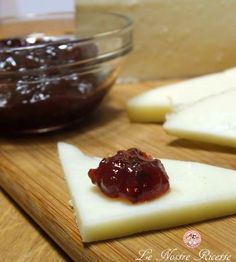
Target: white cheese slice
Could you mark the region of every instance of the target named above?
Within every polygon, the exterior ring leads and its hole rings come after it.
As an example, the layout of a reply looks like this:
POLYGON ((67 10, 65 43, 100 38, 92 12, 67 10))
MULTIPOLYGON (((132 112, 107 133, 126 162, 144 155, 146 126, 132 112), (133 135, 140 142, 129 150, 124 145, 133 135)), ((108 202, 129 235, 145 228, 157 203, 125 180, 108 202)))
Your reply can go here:
POLYGON ((77 222, 83 242, 88 242, 114 238, 132 234, 139 232, 172 227, 236 213, 236 171, 198 163, 161 159, 169 176, 171 190, 164 195, 152 201, 138 204, 134 204, 118 199, 109 198, 102 194, 96 186, 92 184, 88 175, 88 169, 97 167, 100 159, 84 155, 80 150, 73 146, 63 143, 59 143, 58 147, 59 151, 59 156, 63 167, 65 179, 66 179, 76 214, 77 222))
POLYGON ((143 93, 133 98, 128 102, 127 109, 129 117, 132 121, 141 122, 160 122, 165 120, 166 113, 171 112, 174 107, 182 106, 187 104, 191 105, 192 103, 209 96, 220 93, 227 90, 234 88, 236 89, 236 69, 234 68, 222 72, 194 78, 189 80, 159 88, 156 88, 149 91, 143 93))
POLYGON ((165 124, 164 125, 164 129, 170 134, 183 138, 208 142, 223 145, 229 146, 236 147, 236 89, 235 89, 199 101, 192 105, 169 115, 165 124))

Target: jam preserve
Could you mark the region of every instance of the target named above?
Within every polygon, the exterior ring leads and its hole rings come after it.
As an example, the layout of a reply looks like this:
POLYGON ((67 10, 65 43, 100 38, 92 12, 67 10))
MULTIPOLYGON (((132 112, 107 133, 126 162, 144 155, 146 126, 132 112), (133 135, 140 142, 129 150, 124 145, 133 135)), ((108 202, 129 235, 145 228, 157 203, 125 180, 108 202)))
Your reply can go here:
POLYGON ((110 197, 115 198, 119 197, 127 199, 134 203, 150 200, 160 196, 169 190, 169 179, 163 166, 160 160, 155 159, 143 152, 135 148, 132 148, 125 151, 118 151, 117 154, 111 157, 105 158, 99 164, 98 168, 89 170, 88 174, 93 184, 96 184, 104 194, 110 197))
POLYGON ((84 45, 80 45, 68 36, 64 38, 39 36, 35 37, 31 35, 24 37, 0 40, 0 132, 7 133, 34 133, 52 131, 78 122, 94 109, 100 103, 107 91, 115 81, 116 71, 112 66, 103 67, 95 62, 98 51, 95 45, 91 43, 84 45), (80 61, 89 61, 85 63, 80 63, 80 61))

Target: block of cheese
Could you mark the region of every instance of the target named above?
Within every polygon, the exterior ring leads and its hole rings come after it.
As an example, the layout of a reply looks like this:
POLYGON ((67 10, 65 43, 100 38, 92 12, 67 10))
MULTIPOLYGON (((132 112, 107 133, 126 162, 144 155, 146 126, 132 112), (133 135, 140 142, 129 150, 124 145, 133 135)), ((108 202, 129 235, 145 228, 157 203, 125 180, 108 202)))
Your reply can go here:
POLYGON ((207 142, 234 147, 236 147, 236 89, 230 90, 220 94, 210 97, 204 99, 173 113, 167 116, 167 120, 164 125, 164 129, 170 134, 176 136, 193 140, 197 140, 207 142))
POLYGON ((220 93, 227 90, 235 88, 236 90, 236 67, 231 69, 227 70, 220 73, 211 74, 199 77, 194 78, 174 84, 168 85, 163 87, 155 88, 149 91, 143 93, 129 100, 127 106, 127 110, 129 117, 132 121, 141 122, 161 122, 165 120, 166 113, 173 111, 174 108, 183 106, 184 105, 191 105, 192 103, 209 96, 220 93))
POLYGON ((212 1, 200 0, 93 0, 76 0, 77 10, 77 16, 81 12, 93 10, 100 11, 107 11, 121 13, 127 15, 133 19, 134 23, 134 52, 130 55, 124 68, 124 76, 131 76, 143 79, 149 79, 193 76, 218 71, 236 65, 236 54, 235 50, 236 42, 236 32, 235 28, 236 20, 236 0, 216 0, 212 1))
POLYGON ((78 226, 82 240, 88 242, 114 238, 145 231, 167 228, 176 226, 228 215, 236 213, 236 192, 235 188, 236 180, 236 171, 198 163, 163 159, 161 160, 168 174, 170 183, 170 191, 155 200, 136 204, 131 203, 117 199, 107 197, 101 193, 96 186, 92 184, 88 176, 88 170, 91 168, 96 168, 101 159, 96 157, 90 157, 84 154, 74 146, 63 143, 59 143, 58 147, 59 151, 59 155, 75 212, 78 226))

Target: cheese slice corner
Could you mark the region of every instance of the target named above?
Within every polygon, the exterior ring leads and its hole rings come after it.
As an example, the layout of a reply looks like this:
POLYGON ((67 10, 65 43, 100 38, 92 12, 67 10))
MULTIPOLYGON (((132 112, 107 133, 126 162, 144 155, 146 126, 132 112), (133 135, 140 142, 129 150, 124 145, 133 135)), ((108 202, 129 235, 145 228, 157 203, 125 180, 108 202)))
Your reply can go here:
POLYGON ((183 138, 221 145, 233 147, 236 147, 236 105, 235 101, 236 95, 236 89, 232 89, 234 90, 229 90, 220 94, 203 99, 197 102, 190 106, 184 107, 182 109, 172 113, 167 117, 167 121, 165 122, 164 127, 168 134, 174 135, 178 137, 183 138))
POLYGON ((63 143, 58 144, 59 155, 64 172, 65 179, 68 185, 69 192, 72 200, 76 215, 77 222, 81 237, 83 242, 91 242, 95 241, 115 238, 130 235, 139 232, 168 228, 172 227, 224 216, 236 213, 236 171, 198 163, 163 159, 161 160, 166 170, 170 180, 170 191, 161 197, 154 200, 138 204, 133 204, 117 199, 107 197, 100 192, 91 182, 88 176, 88 169, 97 167, 101 159, 94 157, 90 157, 84 154, 77 148, 71 145, 63 143))
POLYGON ((172 112, 174 108, 183 106, 190 105, 195 102, 204 98, 209 97, 213 95, 218 94, 231 89, 236 89, 236 68, 232 68, 222 72, 197 77, 187 80, 173 84, 162 87, 155 88, 151 90, 145 92, 130 99, 127 104, 127 111, 130 119, 135 122, 164 122, 166 114, 172 112))

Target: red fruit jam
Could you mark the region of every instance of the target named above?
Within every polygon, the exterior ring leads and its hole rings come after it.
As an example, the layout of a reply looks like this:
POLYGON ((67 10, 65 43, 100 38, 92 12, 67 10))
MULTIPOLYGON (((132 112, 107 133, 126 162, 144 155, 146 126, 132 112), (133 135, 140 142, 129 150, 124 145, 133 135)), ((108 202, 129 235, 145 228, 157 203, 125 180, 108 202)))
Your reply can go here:
POLYGON ((102 159, 98 167, 99 168, 89 170, 88 174, 93 184, 96 184, 104 194, 110 197, 115 198, 119 197, 127 199, 134 203, 150 200, 160 196, 169 190, 169 179, 163 166, 160 160, 155 159, 143 152, 135 148, 131 148, 131 149, 119 151, 114 156, 102 159))
POLYGON ((113 66, 109 67, 103 66, 97 62, 98 48, 95 44, 89 43, 82 45, 79 40, 75 41, 72 36, 59 37, 51 36, 38 37, 29 35, 18 38, 4 39, 0 39, 0 133, 13 134, 22 134, 47 132, 59 129, 78 123, 96 108, 103 98, 114 82, 118 71, 113 66))

